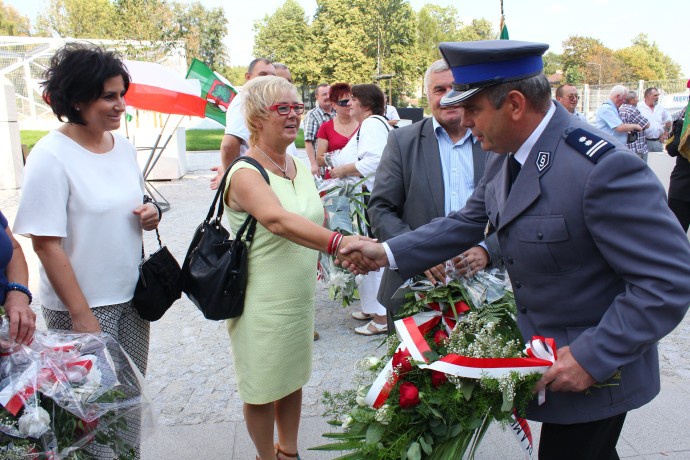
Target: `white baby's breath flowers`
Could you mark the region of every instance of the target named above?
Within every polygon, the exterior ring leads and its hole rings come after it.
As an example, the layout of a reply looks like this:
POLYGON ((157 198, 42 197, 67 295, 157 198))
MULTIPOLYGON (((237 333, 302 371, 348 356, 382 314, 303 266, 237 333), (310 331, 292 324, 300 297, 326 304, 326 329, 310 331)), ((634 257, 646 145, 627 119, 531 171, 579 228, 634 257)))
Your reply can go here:
POLYGON ((389 424, 391 416, 390 412, 389 411, 390 406, 387 404, 385 404, 382 406, 376 411, 375 416, 375 420, 384 425, 385 425, 389 424))

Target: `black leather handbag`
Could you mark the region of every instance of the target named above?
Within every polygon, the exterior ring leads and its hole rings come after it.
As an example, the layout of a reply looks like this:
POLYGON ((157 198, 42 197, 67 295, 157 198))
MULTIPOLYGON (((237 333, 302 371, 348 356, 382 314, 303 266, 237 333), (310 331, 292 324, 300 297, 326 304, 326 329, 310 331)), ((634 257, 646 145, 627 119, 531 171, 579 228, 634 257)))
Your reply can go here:
POLYGON ((226 171, 220 184, 205 220, 196 229, 182 267, 181 283, 183 291, 208 320, 222 320, 239 317, 243 311, 248 274, 247 256, 254 236, 257 222, 255 218, 249 215, 237 232, 234 239, 230 239, 230 234, 222 225, 221 221, 223 213, 223 196, 229 171, 239 161, 245 161, 256 167, 269 184, 269 178, 263 167, 255 160, 249 157, 240 157, 232 163, 226 171))
POLYGON ((181 297, 180 274, 181 270, 178 263, 167 247, 162 245, 158 229, 156 229, 156 237, 160 248, 146 259, 142 242, 142 261, 139 267, 139 278, 136 285, 133 300, 133 306, 142 318, 149 321, 159 320, 175 301, 181 297))

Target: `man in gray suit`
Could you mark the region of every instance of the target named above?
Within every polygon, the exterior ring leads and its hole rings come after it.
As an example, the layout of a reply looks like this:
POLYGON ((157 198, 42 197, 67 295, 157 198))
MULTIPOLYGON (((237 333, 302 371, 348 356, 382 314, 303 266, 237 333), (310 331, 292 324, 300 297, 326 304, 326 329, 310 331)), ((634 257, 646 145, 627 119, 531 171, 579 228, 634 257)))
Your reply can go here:
POLYGON ((380 266, 391 265, 405 278, 448 258, 474 244, 481 237, 487 215, 497 236, 503 259, 513 285, 518 311, 518 323, 525 340, 535 336, 553 337, 558 347, 556 362, 539 380, 536 389, 547 389, 545 404, 530 404, 527 417, 543 422, 539 450, 539 459, 617 459, 616 446, 627 412, 651 401, 660 390, 657 342, 677 326, 690 305, 690 243, 666 204, 663 187, 644 162, 606 134, 578 120, 550 99, 550 85, 543 74, 542 55, 549 45, 503 40, 441 44, 441 51, 454 73, 454 89, 441 102, 464 107, 463 123, 490 153, 483 179, 463 210, 382 243, 361 242, 341 249, 345 254, 357 250, 380 266))
MULTIPOLYGON (((441 99, 452 88, 453 76, 447 63, 442 59, 435 62, 427 69, 424 80, 432 116, 416 123, 391 132, 377 172, 377 182, 370 199, 368 210, 374 234, 381 242, 423 226, 435 218, 444 216, 463 207, 483 175, 487 156, 469 130, 461 125, 462 110, 458 107, 441 107, 441 99)), ((404 281, 396 271, 386 269, 383 275, 378 297, 379 302, 385 306, 390 314, 394 314, 403 303, 401 299, 391 298, 404 281)), ((489 258, 481 247, 465 255, 467 261, 477 268, 483 268, 489 258)), ((424 272, 430 280, 445 280, 443 264, 424 272)))

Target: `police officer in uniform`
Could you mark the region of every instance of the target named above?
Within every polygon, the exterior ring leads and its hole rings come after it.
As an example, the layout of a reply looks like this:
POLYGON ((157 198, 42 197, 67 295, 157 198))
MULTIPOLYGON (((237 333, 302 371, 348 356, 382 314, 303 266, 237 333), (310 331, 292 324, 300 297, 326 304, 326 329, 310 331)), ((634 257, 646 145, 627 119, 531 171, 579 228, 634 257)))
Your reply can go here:
POLYGON ((651 401, 660 390, 657 342, 680 323, 690 303, 690 243, 666 204, 664 189, 646 164, 609 136, 570 115, 562 106, 553 103, 541 56, 549 46, 538 43, 500 40, 440 44, 440 49, 454 74, 454 89, 445 96, 442 104, 464 107, 463 125, 469 128, 489 155, 484 177, 463 209, 381 244, 365 241, 341 249, 345 252, 358 251, 381 266, 396 268, 404 279, 453 257, 482 239, 487 216, 499 242, 503 262, 511 278, 518 310, 518 322, 525 340, 535 335, 555 338, 558 359, 536 385, 546 389, 546 402, 540 406, 535 399, 528 409, 527 418, 543 422, 539 450, 540 459, 617 459, 616 446, 627 412, 651 401))

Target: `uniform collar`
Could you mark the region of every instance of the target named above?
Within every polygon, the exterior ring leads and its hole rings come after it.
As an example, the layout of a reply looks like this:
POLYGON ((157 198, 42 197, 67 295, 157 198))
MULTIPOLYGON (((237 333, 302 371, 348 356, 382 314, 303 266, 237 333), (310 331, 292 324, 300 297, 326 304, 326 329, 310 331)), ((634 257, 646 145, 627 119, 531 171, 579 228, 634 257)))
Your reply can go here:
POLYGON ((551 101, 550 107, 545 116, 533 132, 514 154, 515 159, 523 166, 532 149, 545 130, 546 127, 554 115, 556 108, 555 104, 551 101))

